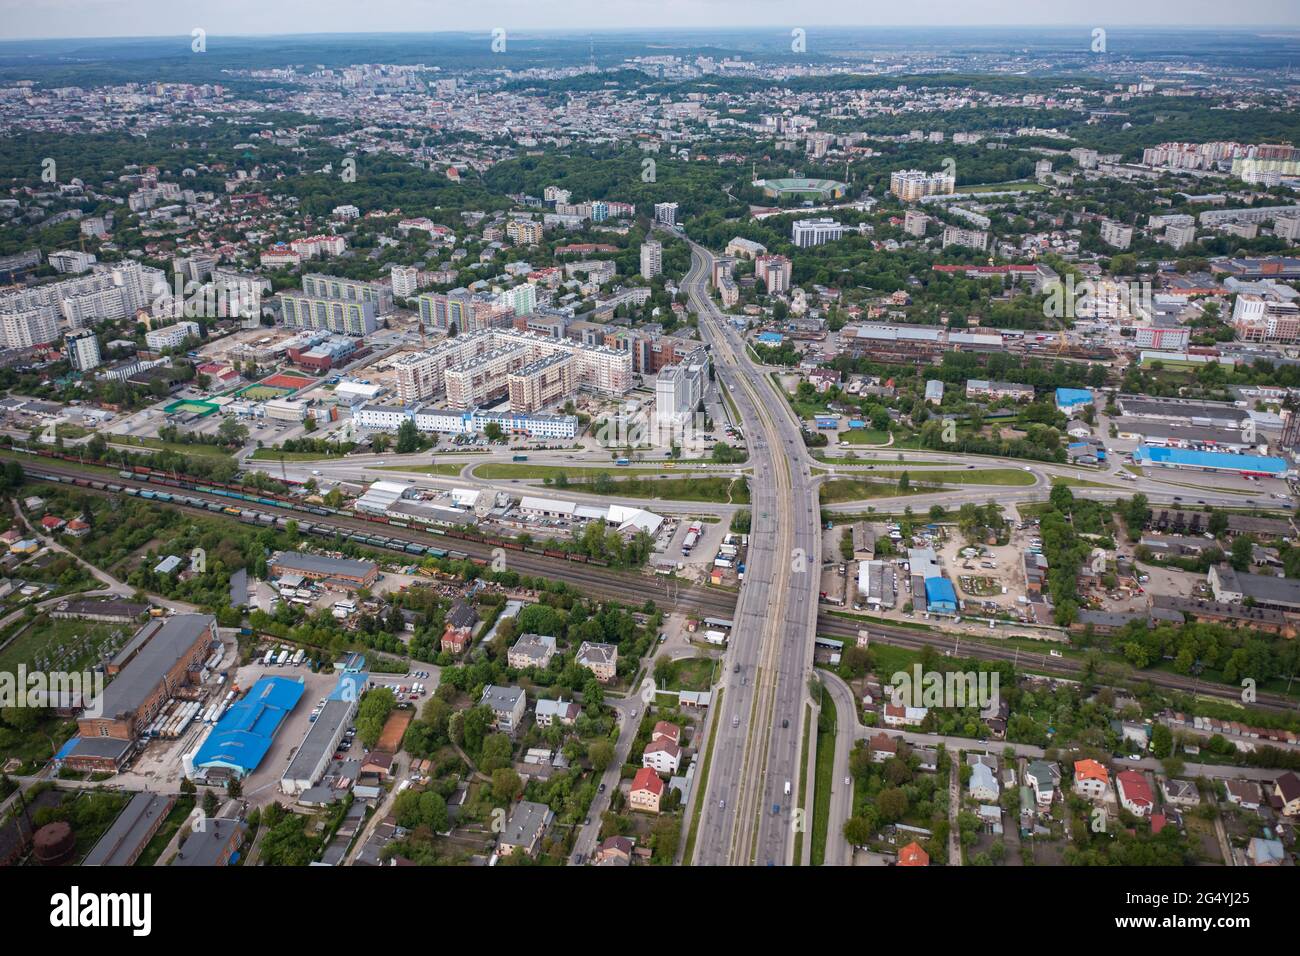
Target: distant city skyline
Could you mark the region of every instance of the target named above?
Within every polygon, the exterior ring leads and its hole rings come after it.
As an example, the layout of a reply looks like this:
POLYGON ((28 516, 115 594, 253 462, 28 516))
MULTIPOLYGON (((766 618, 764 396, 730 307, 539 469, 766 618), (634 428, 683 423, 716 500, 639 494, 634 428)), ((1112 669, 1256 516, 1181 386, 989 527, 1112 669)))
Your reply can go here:
POLYGON ((856 0, 814 0, 794 5, 782 0, 575 0, 557 6, 517 0, 482 0, 474 4, 448 4, 440 0, 285 0, 272 4, 247 0, 203 0, 182 4, 163 0, 0 0, 0 39, 91 38, 186 35, 199 26, 211 36, 272 36, 280 34, 490 31, 494 29, 578 31, 735 28, 854 27, 1062 27, 1223 26, 1300 28, 1300 5, 1293 0, 1242 0, 1228 8, 1216 0, 1149 0, 1140 4, 1118 0, 1074 1, 1050 5, 1006 0, 930 0, 921 19, 915 7, 868 5, 856 0))

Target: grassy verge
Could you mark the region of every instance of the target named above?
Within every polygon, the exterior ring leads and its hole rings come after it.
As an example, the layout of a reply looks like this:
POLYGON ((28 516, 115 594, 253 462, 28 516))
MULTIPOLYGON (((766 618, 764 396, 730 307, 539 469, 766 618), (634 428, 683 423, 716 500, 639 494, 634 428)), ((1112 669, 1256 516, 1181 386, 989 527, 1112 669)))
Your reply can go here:
POLYGON ((838 720, 837 709, 831 694, 823 692, 821 714, 818 723, 814 800, 811 828, 812 843, 810 851, 811 865, 816 866, 824 865, 829 823, 831 786, 833 782, 835 746, 838 720))
MULTIPOLYGON (((811 719, 812 708, 810 704, 806 704, 802 750, 803 760, 801 764, 798 785, 794 800, 794 807, 803 808, 806 794, 808 761, 811 755, 809 747, 809 741, 812 726, 811 719)), ((796 831, 794 846, 793 863, 796 867, 802 864, 802 854, 805 826, 796 831)))
POLYGON ((550 465, 496 462, 479 464, 474 469, 474 477, 485 480, 514 479, 539 479, 564 475, 572 480, 585 480, 603 472, 614 478, 620 478, 626 475, 652 475, 671 474, 678 470, 698 467, 711 464, 707 462, 684 461, 669 468, 662 466, 617 466, 611 462, 608 466, 594 467, 590 465, 550 465))
POLYGON ((313 461, 317 460, 324 461, 340 459, 346 457, 343 453, 300 452, 284 451, 277 448, 263 447, 255 450, 253 454, 249 456, 252 460, 267 461, 278 461, 282 458, 286 461, 313 461))
POLYGON ((469 462, 445 462, 422 465, 406 465, 371 467, 366 470, 378 470, 398 472, 417 473, 455 477, 459 475, 469 462))
POLYGON ((722 718, 721 706, 724 691, 720 689, 713 694, 712 705, 716 714, 707 744, 707 750, 696 786, 697 788, 690 826, 682 858, 685 865, 691 865, 698 829, 707 795, 707 784, 716 742, 718 726, 722 718))
MULTIPOLYGON (((909 477, 912 481, 935 482, 949 484, 963 484, 1013 486, 1030 486, 1036 482, 1032 474, 1021 469, 1007 468, 996 469, 957 469, 908 471, 909 477)), ((904 471, 898 469, 877 470, 875 474, 882 477, 898 479, 904 471)))

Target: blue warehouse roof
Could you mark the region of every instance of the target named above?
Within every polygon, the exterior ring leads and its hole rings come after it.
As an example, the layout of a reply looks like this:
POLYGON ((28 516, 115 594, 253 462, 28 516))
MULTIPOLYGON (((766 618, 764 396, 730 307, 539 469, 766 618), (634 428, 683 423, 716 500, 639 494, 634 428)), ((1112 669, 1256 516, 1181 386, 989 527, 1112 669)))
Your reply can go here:
POLYGON ((1066 388, 1057 388, 1055 394, 1057 406, 1068 407, 1083 404, 1093 403, 1093 394, 1089 389, 1066 388))
POLYGON ((195 767, 225 767, 246 775, 259 765, 284 719, 304 694, 303 681, 282 677, 266 677, 254 684, 243 698, 234 703, 218 722, 195 756, 195 767))
POLYGON ((1140 464, 1179 466, 1262 474, 1282 475, 1289 469, 1285 459, 1277 457, 1226 453, 1141 445, 1134 451, 1134 459, 1140 464))
POLYGON ((949 605, 955 609, 957 605, 957 598, 954 587, 948 579, 941 577, 933 577, 925 579, 925 585, 927 605, 931 607, 938 605, 949 605))

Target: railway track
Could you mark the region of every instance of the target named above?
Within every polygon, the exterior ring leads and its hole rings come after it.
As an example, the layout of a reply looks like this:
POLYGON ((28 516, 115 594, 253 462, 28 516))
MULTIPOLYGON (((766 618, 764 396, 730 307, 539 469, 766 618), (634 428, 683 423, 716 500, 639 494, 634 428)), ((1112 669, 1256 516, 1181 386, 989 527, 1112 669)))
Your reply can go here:
MULTIPOLYGON (((636 606, 652 598, 659 606, 698 608, 709 616, 730 617, 735 608, 735 596, 634 572, 624 572, 521 551, 509 550, 505 552, 506 567, 526 576, 562 579, 590 593, 636 606)), ((388 526, 384 532, 391 540, 421 544, 460 552, 485 561, 493 560, 501 549, 485 542, 445 536, 415 528, 395 528, 388 526)), ((254 507, 241 509, 278 518, 283 517, 358 533, 376 534, 380 527, 364 519, 332 514, 324 518, 289 508, 260 508, 254 507)), ((33 478, 87 479, 87 472, 24 459, 25 473, 33 478)), ((239 521, 234 515, 173 500, 157 502, 183 511, 239 521)), ((103 482, 140 491, 157 491, 161 486, 157 482, 106 476, 103 482)), ((236 504, 230 498, 187 488, 181 493, 186 497, 228 506, 236 504)), ((367 545, 370 549, 406 554, 415 561, 419 558, 399 546, 367 545)), ((119 492, 77 484, 78 491, 105 496, 114 496, 119 492)))
MULTIPOLYGON (((508 551, 507 565, 523 575, 561 579, 591 594, 635 606, 653 598, 659 606, 696 609, 704 616, 733 617, 737 595, 695 585, 679 586, 670 593, 671 579, 660 580, 643 574, 594 567, 525 552, 508 551)), ((947 650, 955 646, 956 635, 911 630, 872 622, 861 623, 824 613, 818 616, 817 633, 855 641, 858 630, 868 630, 874 638, 891 645, 917 650, 930 646, 947 650)), ((1070 659, 1056 659, 980 641, 970 641, 962 653, 973 658, 1003 661, 1033 660, 1034 670, 1076 680, 1084 666, 1070 659)), ((1198 682, 1180 675, 1163 672, 1138 672, 1132 679, 1164 689, 1195 693, 1237 703, 1241 698, 1234 688, 1198 682)), ((429 545, 448 546, 454 542, 457 550, 487 561, 494 557, 492 545, 467 539, 455 539, 412 528, 401 529, 400 538, 429 545)), ((88 478, 87 472, 25 457, 19 458, 28 477, 88 478)), ((361 519, 331 514, 325 523, 352 531, 374 533, 376 525, 361 519)), ((1260 692, 1254 706, 1277 710, 1296 709, 1296 701, 1276 693, 1260 692)), ((159 503, 187 512, 239 520, 231 515, 172 501, 159 503)), ((157 490, 158 483, 115 477, 104 480, 120 486, 157 490)), ((186 496, 229 505, 231 499, 190 490, 186 496)), ((77 485, 82 492, 112 497, 117 492, 77 485)), ((366 545, 375 549, 404 553, 403 549, 366 545)), ((292 511, 276 509, 276 518, 292 511)))

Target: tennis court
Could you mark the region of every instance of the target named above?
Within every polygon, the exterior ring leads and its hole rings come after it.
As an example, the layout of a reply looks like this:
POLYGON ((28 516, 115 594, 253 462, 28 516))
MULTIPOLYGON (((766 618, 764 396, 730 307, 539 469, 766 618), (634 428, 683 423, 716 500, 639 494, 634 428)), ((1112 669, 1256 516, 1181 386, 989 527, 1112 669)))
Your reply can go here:
POLYGON ((276 373, 264 379, 257 384, 278 388, 285 388, 293 391, 314 383, 316 379, 284 373, 276 373))

